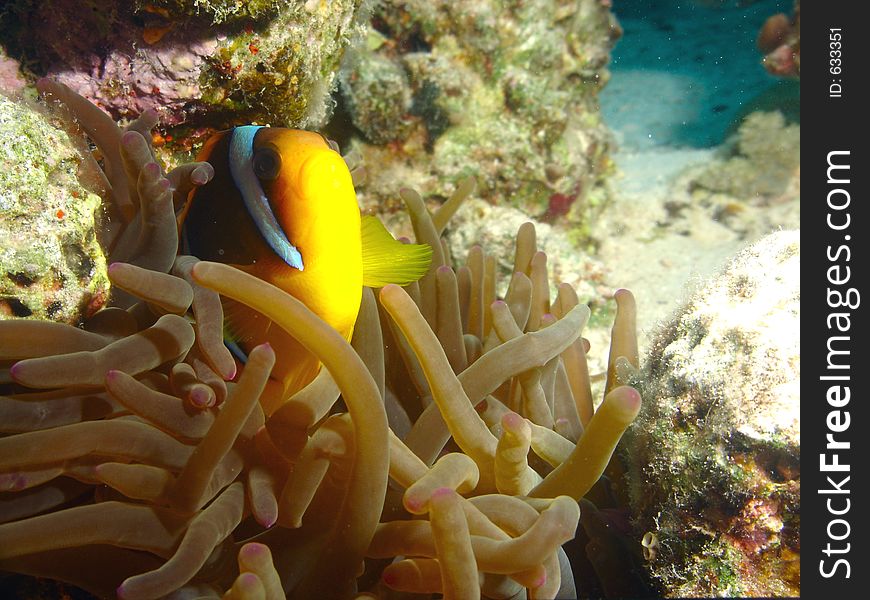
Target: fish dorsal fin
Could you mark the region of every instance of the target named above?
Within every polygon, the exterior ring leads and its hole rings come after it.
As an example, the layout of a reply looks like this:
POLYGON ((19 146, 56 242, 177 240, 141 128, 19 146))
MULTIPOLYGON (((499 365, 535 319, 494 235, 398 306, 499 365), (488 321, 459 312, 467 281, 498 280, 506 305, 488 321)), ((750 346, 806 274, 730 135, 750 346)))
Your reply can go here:
POLYGON ((394 239, 377 217, 369 216, 362 216, 361 223, 362 257, 363 265, 363 285, 370 287, 382 287, 388 284, 406 285, 417 280, 425 274, 431 265, 432 249, 428 244, 404 244, 394 239))

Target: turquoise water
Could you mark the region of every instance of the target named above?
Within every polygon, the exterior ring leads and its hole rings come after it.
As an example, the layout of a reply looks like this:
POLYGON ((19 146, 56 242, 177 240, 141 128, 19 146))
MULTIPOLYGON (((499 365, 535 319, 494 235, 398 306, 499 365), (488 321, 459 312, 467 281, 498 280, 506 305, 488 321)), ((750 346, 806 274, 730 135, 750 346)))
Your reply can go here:
POLYGON ((751 107, 794 106, 798 85, 769 75, 761 64, 761 55, 755 46, 757 34, 767 17, 778 12, 791 13, 791 0, 766 0, 749 3, 682 0, 614 0, 613 9, 624 31, 612 54, 612 79, 601 94, 602 111, 606 122, 615 131, 623 149, 636 149, 659 145, 704 148, 720 144, 739 118, 751 107))

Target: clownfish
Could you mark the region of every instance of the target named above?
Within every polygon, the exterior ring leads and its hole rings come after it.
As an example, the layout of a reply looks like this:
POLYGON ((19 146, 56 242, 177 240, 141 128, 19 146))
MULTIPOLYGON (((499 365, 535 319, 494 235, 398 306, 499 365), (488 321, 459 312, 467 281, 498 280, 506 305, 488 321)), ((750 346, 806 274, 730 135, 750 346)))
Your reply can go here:
MULTIPOLYGON (((204 260, 228 263, 272 284, 297 298, 349 341, 360 306, 363 286, 381 287, 389 283, 405 285, 420 278, 429 268, 433 250, 427 245, 403 244, 393 238, 376 217, 361 217, 351 175, 342 157, 318 133, 274 127, 242 126, 215 134, 207 141, 196 160, 210 162, 216 175, 207 184, 192 191, 179 219, 183 251, 204 260)), ((284 384, 284 399, 308 384, 319 371, 320 362, 288 334, 259 313, 243 305, 224 298, 225 337, 246 352, 266 341, 273 346, 277 359, 271 376, 284 384)))

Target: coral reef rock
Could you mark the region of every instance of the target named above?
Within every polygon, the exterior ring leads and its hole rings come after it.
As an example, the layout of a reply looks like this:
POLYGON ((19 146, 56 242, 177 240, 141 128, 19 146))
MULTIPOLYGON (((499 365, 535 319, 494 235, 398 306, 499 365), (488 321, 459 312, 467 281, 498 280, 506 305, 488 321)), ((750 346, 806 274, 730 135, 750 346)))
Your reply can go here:
POLYGON ((25 86, 25 82, 19 71, 20 67, 18 62, 8 56, 2 46, 0 46, 0 92, 4 92, 8 94, 14 94, 18 92, 25 86))
POLYGON ((799 592, 799 526, 800 464, 799 231, 781 231, 765 237, 736 256, 721 275, 709 282, 663 327, 638 377, 646 406, 631 431, 625 454, 630 466, 632 507, 640 530, 648 532, 644 542, 651 572, 667 596, 796 596, 799 592))
POLYGON ((95 235, 95 213, 101 202, 100 197, 90 192, 79 182, 78 173, 83 161, 82 149, 64 129, 57 127, 52 118, 39 107, 0 94, 0 318, 29 317, 75 324, 101 307, 106 299, 109 287, 105 259, 95 235))
MULTIPOLYGON (((608 79, 609 51, 621 32, 607 4, 598 0, 565 1, 543 0, 522 3, 391 0, 374 8, 369 36, 346 56, 339 76, 343 113, 353 125, 352 145, 363 155, 371 185, 362 190, 361 199, 367 208, 391 206, 401 186, 409 185, 427 196, 448 196, 447 190, 462 176, 478 175, 483 196, 497 203, 509 203, 536 215, 551 208, 578 221, 603 200, 602 181, 610 169, 611 136, 600 117, 597 95, 608 79)), ((333 134, 344 144, 348 128, 333 134)))
POLYGON ((136 0, 135 4, 140 11, 163 13, 168 17, 181 18, 191 16, 207 15, 215 24, 232 21, 274 15, 278 8, 279 3, 272 0, 136 0))
POLYGON ((782 113, 778 111, 752 113, 742 122, 732 143, 725 146, 727 156, 713 161, 694 178, 693 187, 715 193, 720 193, 757 202, 773 202, 799 194, 800 156, 800 125, 787 123, 782 113))
POLYGON ((132 118, 152 107, 160 111, 163 126, 191 125, 191 129, 169 129, 176 141, 187 139, 200 128, 219 128, 251 122, 288 126, 320 127, 331 113, 330 93, 346 43, 359 31, 355 22, 359 1, 328 2, 200 1, 165 0, 161 2, 39 2, 16 0, 17 10, 9 12, 5 23, 0 26, 0 42, 28 57, 34 74, 52 76, 110 113, 115 119, 132 118))

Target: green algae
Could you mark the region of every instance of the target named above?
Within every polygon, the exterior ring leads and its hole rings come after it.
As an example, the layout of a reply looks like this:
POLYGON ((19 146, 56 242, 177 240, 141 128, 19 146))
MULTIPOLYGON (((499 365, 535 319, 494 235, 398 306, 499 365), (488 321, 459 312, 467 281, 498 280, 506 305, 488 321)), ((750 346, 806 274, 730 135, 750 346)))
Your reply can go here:
POLYGON ((795 568, 799 555, 800 440, 799 435, 799 340, 797 336, 799 311, 799 239, 795 232, 781 232, 765 238, 736 256, 721 274, 701 287, 658 333, 644 365, 633 383, 644 397, 644 408, 624 438, 623 458, 628 467, 629 495, 637 529, 656 534, 661 549, 647 567, 667 596, 778 596, 795 594, 799 588, 799 572, 795 568))
POLYGON ((77 323, 101 306, 107 297, 109 287, 105 257, 96 239, 95 215, 102 202, 101 198, 84 187, 78 180, 78 171, 82 160, 81 147, 41 109, 25 101, 17 101, 0 95, 0 318, 21 317, 77 323))
POLYGON ((163 9, 171 16, 176 18, 193 16, 208 15, 215 24, 244 19, 256 19, 275 14, 278 12, 281 2, 273 0, 136 0, 137 9, 152 11, 156 9, 163 9))
POLYGON ((361 2, 357 0, 324 3, 296 2, 280 4, 280 10, 268 12, 269 17, 248 24, 239 30, 230 31, 219 41, 217 50, 207 61, 207 67, 202 70, 199 82, 202 92, 201 101, 236 123, 250 122, 292 127, 321 127, 332 112, 332 102, 329 95, 333 88, 339 64, 349 40, 361 38, 363 32, 354 22, 361 2))
POLYGON ((399 0, 374 7, 371 25, 376 34, 349 50, 340 84, 348 117, 356 129, 353 144, 366 163, 370 183, 359 191, 366 208, 391 207, 400 187, 409 185, 429 197, 446 198, 458 179, 473 173, 480 183, 479 194, 490 202, 516 207, 535 217, 547 213, 553 197, 575 198, 569 213, 557 215, 579 228, 578 238, 589 234, 584 227, 610 197, 606 185, 612 141, 598 111, 597 94, 609 77, 606 70, 610 48, 620 32, 608 8, 597 2, 564 3, 559 1, 454 3, 399 0), (377 85, 359 85, 358 74, 376 72, 365 64, 377 64, 384 75, 377 85), (401 112, 390 98, 404 98, 411 93, 411 108, 401 112), (394 178, 398 171, 404 176, 400 182, 394 178), (401 128, 392 127, 385 123, 401 123, 401 128), (390 142, 389 153, 380 148, 390 142))

